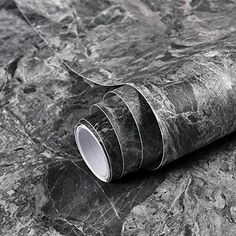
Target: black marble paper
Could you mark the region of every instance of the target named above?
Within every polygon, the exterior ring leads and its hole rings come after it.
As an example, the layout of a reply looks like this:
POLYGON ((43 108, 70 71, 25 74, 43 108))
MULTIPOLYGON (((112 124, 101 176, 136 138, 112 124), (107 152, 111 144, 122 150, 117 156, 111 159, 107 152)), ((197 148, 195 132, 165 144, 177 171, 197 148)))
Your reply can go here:
MULTIPOLYGON (((13 1, 4 1, 0 5, 1 31, 0 62, 0 166, 0 235, 235 235, 236 230, 235 147, 235 132, 222 139, 218 139, 235 130, 235 1, 144 1, 110 1, 106 0, 86 1, 25 1, 16 0, 19 10, 13 1), (164 149, 170 161, 189 152, 190 154, 154 172, 141 170, 109 184, 103 183, 96 179, 84 164, 77 150, 73 135, 73 126, 83 117, 87 116, 91 105, 101 102, 105 94, 114 89, 89 83, 84 78, 101 85, 115 85, 130 84, 148 103, 158 121, 166 145, 164 149), (21 13, 32 23, 33 30, 21 13), (42 39, 37 36, 39 31, 42 39), (217 139, 214 143, 204 146, 217 139)), ((140 120, 133 120, 137 126, 140 120)))

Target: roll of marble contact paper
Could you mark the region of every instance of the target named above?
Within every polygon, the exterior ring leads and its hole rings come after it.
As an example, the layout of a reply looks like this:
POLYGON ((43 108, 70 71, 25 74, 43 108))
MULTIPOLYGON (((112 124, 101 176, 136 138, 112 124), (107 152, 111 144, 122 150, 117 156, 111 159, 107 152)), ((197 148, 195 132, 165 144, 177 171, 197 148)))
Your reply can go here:
POLYGON ((232 55, 224 51, 217 51, 214 57, 206 52, 197 55, 162 71, 158 73, 157 77, 149 82, 141 81, 130 83, 108 93, 100 103, 93 105, 89 116, 85 117, 75 128, 76 141, 82 156, 88 166, 97 177, 103 181, 107 182, 142 168, 146 168, 154 170, 168 163, 204 146, 236 130, 236 68, 232 55), (165 76, 165 83, 160 79, 165 76))
POLYGON ((236 130, 236 35, 233 23, 236 19, 235 14, 222 15, 218 23, 219 27, 209 24, 208 18, 193 18, 189 19, 185 16, 181 16, 186 28, 182 33, 171 36, 158 16, 145 14, 147 5, 141 2, 121 1, 113 2, 107 1, 102 5, 96 6, 90 1, 79 1, 75 4, 74 8, 65 2, 55 12, 52 3, 45 14, 47 19, 30 19, 30 12, 40 5, 31 5, 19 0, 18 5, 24 15, 48 44, 62 58, 69 68, 86 80, 106 86, 117 86, 114 90, 109 91, 102 100, 91 107, 90 114, 79 121, 74 130, 75 139, 82 157, 95 176, 104 182, 108 182, 140 169, 155 170, 236 130), (69 10, 78 8, 79 24, 75 27, 81 27, 73 37, 73 15, 69 10), (55 14, 61 11, 64 18, 58 22, 55 14))

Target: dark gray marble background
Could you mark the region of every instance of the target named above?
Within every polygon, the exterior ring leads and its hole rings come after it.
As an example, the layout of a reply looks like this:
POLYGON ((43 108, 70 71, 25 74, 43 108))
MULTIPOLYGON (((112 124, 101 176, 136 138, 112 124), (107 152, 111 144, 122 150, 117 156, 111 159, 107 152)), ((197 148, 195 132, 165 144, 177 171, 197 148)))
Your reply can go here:
MULTIPOLYGON (((171 81, 176 79, 176 75, 191 74, 190 68, 198 69, 196 61, 208 66, 208 77, 213 78, 210 72, 220 74, 223 81, 217 93, 223 90, 235 73, 235 43, 234 39, 236 3, 232 1, 147 1, 119 1, 97 0, 91 5, 91 1, 16 1, 21 10, 33 25, 35 30, 29 25, 13 1, 3 0, 0 4, 0 164, 0 235, 172 235, 236 235, 236 184, 235 149, 236 141, 235 132, 155 172, 143 171, 129 175, 118 181, 108 184, 98 181, 90 172, 80 158, 73 136, 73 128, 80 118, 86 116, 90 106, 101 101, 104 94, 112 89, 84 81, 83 76, 103 85, 115 85, 123 83, 122 80, 133 83, 132 77, 141 78, 148 73, 149 81, 154 79, 157 69, 161 71, 159 80, 171 81), (37 36, 39 31, 42 37, 37 36)), ((231 115, 235 112, 233 107, 231 115)))

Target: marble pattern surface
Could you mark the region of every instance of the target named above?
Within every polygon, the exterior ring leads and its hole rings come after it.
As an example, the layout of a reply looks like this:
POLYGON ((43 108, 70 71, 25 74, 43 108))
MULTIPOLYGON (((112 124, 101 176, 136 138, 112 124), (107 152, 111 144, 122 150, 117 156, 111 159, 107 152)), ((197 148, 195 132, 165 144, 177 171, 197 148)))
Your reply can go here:
MULTIPOLYGON (((108 118, 102 110, 97 109, 97 111, 81 119, 79 123, 76 125, 76 129, 80 124, 83 124, 91 130, 95 136, 99 141, 104 150, 109 161, 110 177, 108 180, 110 181, 112 177, 116 179, 120 178, 122 176, 123 170, 123 158, 119 142, 113 127, 108 118)), ((75 135, 76 137, 76 133, 75 131, 75 135)))
POLYGON ((48 2, 44 0, 15 0, 21 11, 45 41, 70 68, 87 79, 103 85, 114 85, 126 83, 130 80, 144 77, 148 80, 152 80, 152 76, 156 76, 158 70, 180 59, 198 52, 219 40, 235 32, 236 10, 235 1, 227 0, 223 2, 219 0, 172 0, 168 1, 158 0, 126 0, 118 0, 114 1, 108 0, 80 0, 76 1, 70 0, 57 0, 48 2))
MULTIPOLYGON (((236 235, 236 192, 235 183, 236 137, 234 133, 157 171, 153 172, 143 170, 125 177, 121 180, 108 184, 102 183, 95 178, 81 160, 73 136, 73 128, 80 118, 85 117, 90 106, 100 101, 109 88, 87 83, 69 68, 52 52, 23 19, 12 1, 8 1, 7 4, 1 4, 0 18, 13 27, 16 20, 26 30, 19 34, 10 33, 11 27, 4 27, 4 34, 13 36, 5 39, 9 40, 9 55, 1 51, 0 84, 0 191, 0 235, 7 235, 164 235, 236 235), (21 41, 30 42, 22 47, 21 41)), ((196 42, 203 43, 208 40, 223 36, 234 30, 234 1, 225 1, 223 5, 220 1, 190 1, 173 3, 164 1, 158 6, 152 1, 141 1, 154 12, 159 12, 165 23, 163 29, 166 35, 176 34, 181 36, 168 46, 168 50, 162 55, 165 61, 169 57, 172 61, 185 54, 199 50, 199 45, 195 46, 196 42), (185 11, 178 11, 179 3, 186 6, 185 11), (197 33, 186 40, 185 35, 192 35, 192 29, 197 33), (195 15, 201 16, 203 20, 199 22, 195 15), (189 15, 190 10, 195 12, 193 16, 189 15), (182 15, 187 16, 182 22, 182 15)), ((64 43, 63 52, 59 52, 72 68, 74 54, 84 56, 68 46, 68 37, 74 37, 72 32, 82 39, 84 32, 76 33, 80 23, 91 23, 86 19, 76 25, 71 24, 70 32, 64 35, 59 26, 52 29, 60 31, 60 37, 67 40, 62 41, 51 31, 55 38, 51 41, 58 44, 64 43)), ((37 6, 37 12, 46 14, 38 21, 49 21, 51 14, 58 13, 51 23, 55 23, 59 20, 61 5, 64 1, 59 1, 56 10, 48 13, 50 9, 47 4, 41 11, 42 4, 37 6)), ((92 21, 91 28, 103 19, 103 14, 92 21)), ((107 12, 113 17, 116 7, 111 8, 107 12)), ((99 1, 104 3, 101 8, 106 9, 110 1, 99 1)), ((70 17, 64 17, 64 22, 70 22, 70 17)), ((97 53, 92 46, 89 53, 97 53)), ((96 15, 96 10, 91 13, 96 15)))
POLYGON ((122 176, 131 171, 139 170, 142 159, 142 148, 141 141, 139 135, 138 130, 132 115, 128 108, 121 98, 117 96, 112 96, 105 99, 101 102, 94 104, 92 108, 97 108, 98 107, 106 114, 112 125, 116 134, 118 140, 120 144, 120 148, 122 153, 122 157, 123 161, 122 166, 122 176))
POLYGON ((163 142, 163 160, 161 165, 168 163, 213 141, 236 130, 235 116, 236 112, 235 82, 235 38, 236 32, 234 27, 236 20, 235 16, 236 6, 231 2, 223 5, 217 1, 208 2, 207 0, 201 2, 196 6, 187 1, 164 3, 160 1, 155 1, 151 3, 147 1, 110 1, 102 0, 97 2, 91 1, 75 1, 68 0, 62 3, 60 1, 48 4, 48 11, 43 8, 47 5, 43 2, 31 2, 18 0, 17 2, 23 14, 35 28, 35 29, 64 62, 79 75, 98 84, 109 85, 129 84, 138 90, 145 98, 151 107, 158 122, 163 142), (71 38, 71 34, 64 37, 64 33, 57 34, 51 30, 52 26, 56 29, 61 27, 70 31, 72 22, 76 24, 73 14, 79 19, 81 28, 77 29, 78 32, 84 32, 83 39, 71 38), (38 21, 38 8, 42 10, 47 21, 38 21), (168 31, 169 22, 165 17, 173 19, 172 31, 168 31), (177 55, 168 51, 170 46, 178 51, 177 55), (88 46, 93 46, 93 53, 88 53, 88 46), (70 47, 74 52, 69 51, 64 52, 65 48, 70 47), (69 61, 65 58, 68 54, 72 55, 69 61), (55 17, 61 12, 61 18, 55 17), (183 42, 178 46, 176 45, 179 41, 183 42), (168 15, 161 17, 164 12, 168 15), (77 56, 73 57, 75 51, 77 56), (173 30, 178 31, 172 34, 173 30), (165 52, 164 57, 160 56, 165 52))
MULTIPOLYGON (((140 168, 143 167, 150 167, 149 165, 154 163, 155 168, 159 166, 161 162, 162 156, 162 147, 161 143, 162 143, 160 130, 154 114, 151 108, 148 104, 144 98, 137 90, 130 86, 125 85, 110 91, 103 97, 105 98, 109 96, 110 94, 114 94, 120 97, 124 102, 132 115, 136 125, 136 130, 137 128, 139 134, 139 138, 141 142, 142 154, 142 160, 140 164, 140 168)), ((153 169, 153 165, 151 168, 153 169)))

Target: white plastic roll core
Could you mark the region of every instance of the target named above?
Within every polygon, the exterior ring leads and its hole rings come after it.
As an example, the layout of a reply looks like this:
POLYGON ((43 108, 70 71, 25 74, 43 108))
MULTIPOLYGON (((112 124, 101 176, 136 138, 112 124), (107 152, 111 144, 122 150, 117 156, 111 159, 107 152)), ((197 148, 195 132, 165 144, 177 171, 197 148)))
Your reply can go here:
POLYGON ((77 145, 83 159, 89 168, 93 173, 96 177, 105 182, 108 182, 110 178, 110 174, 109 165, 106 154, 105 153, 101 145, 98 140, 92 132, 84 125, 82 124, 78 126, 77 127, 75 131, 75 137, 77 145))

